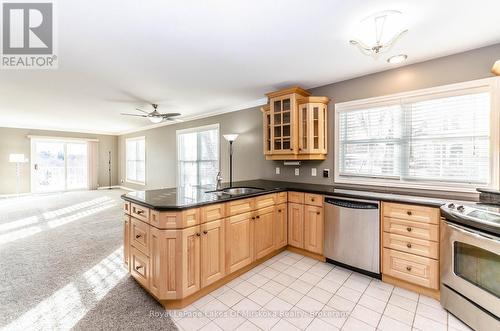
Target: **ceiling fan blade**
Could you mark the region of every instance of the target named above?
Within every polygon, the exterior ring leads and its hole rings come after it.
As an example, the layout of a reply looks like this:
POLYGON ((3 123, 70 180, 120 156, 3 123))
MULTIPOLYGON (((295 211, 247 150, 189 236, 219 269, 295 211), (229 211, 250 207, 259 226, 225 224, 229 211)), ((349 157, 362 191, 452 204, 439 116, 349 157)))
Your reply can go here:
POLYGON ((160 115, 165 118, 178 116, 182 115, 179 113, 165 113, 160 115))
POLYGON ((165 120, 179 123, 184 122, 183 120, 179 119, 177 119, 168 117, 166 118, 165 119, 165 120))
POLYGON ((136 108, 136 110, 141 112, 145 114, 149 114, 149 112, 142 110, 138 108, 136 108))
POLYGON ((140 117, 144 117, 144 118, 148 116, 144 115, 134 114, 122 113, 121 113, 121 115, 133 116, 140 117))

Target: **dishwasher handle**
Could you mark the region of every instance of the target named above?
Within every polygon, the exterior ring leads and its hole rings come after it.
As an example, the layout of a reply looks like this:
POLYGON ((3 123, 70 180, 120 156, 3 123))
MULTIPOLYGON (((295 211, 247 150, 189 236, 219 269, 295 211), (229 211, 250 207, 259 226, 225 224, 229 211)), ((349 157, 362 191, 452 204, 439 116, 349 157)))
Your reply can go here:
POLYGON ((348 200, 344 200, 332 198, 325 198, 325 203, 331 204, 337 206, 345 208, 354 209, 378 209, 379 207, 378 203, 374 203, 358 201, 348 200))

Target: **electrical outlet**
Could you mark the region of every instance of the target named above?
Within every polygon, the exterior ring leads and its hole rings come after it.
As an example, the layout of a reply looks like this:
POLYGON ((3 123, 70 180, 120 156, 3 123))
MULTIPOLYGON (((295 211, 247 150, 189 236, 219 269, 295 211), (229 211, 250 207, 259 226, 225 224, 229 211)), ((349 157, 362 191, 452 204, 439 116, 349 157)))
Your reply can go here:
POLYGON ((315 168, 311 168, 311 176, 317 176, 317 169, 315 168))
POLYGON ((325 178, 329 178, 330 176, 330 169, 323 169, 323 177, 325 178))
POLYGON ((295 168, 295 176, 299 176, 300 174, 300 169, 299 168, 295 168))
POLYGON ((280 167, 276 167, 275 170, 275 174, 278 175, 280 174, 280 167))

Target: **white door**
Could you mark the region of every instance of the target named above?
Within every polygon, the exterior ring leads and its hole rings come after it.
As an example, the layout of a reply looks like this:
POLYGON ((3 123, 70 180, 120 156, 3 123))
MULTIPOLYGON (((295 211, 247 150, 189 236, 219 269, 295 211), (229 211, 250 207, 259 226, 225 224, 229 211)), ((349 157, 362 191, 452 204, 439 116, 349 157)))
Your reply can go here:
POLYGON ((34 140, 32 142, 32 149, 31 184, 32 192, 51 192, 87 188, 87 176, 88 172, 87 153, 87 142, 69 142, 54 140, 34 140))

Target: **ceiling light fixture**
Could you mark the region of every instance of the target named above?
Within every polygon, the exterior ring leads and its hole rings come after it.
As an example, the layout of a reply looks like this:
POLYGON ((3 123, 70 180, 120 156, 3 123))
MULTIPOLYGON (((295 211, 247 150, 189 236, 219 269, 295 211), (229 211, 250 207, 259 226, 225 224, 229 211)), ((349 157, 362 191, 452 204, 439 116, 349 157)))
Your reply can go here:
POLYGON ((500 60, 497 60, 494 64, 491 70, 492 73, 496 75, 499 75, 500 77, 500 60))
POLYGON ((387 59, 387 62, 390 64, 398 64, 403 62, 407 60, 408 56, 405 54, 401 54, 393 56, 392 56, 387 59))
POLYGON ((362 53, 366 55, 369 55, 376 59, 378 55, 391 49, 394 45, 408 30, 402 28, 402 23, 401 18, 402 14, 400 11, 392 10, 388 10, 373 14, 367 17, 360 22, 358 34, 362 37, 360 38, 350 40, 350 44, 357 46, 362 53), (373 27, 375 30, 373 33, 373 27))
POLYGON ((163 120, 163 118, 159 116, 149 116, 148 118, 150 121, 151 122, 156 124, 162 122, 163 120))

